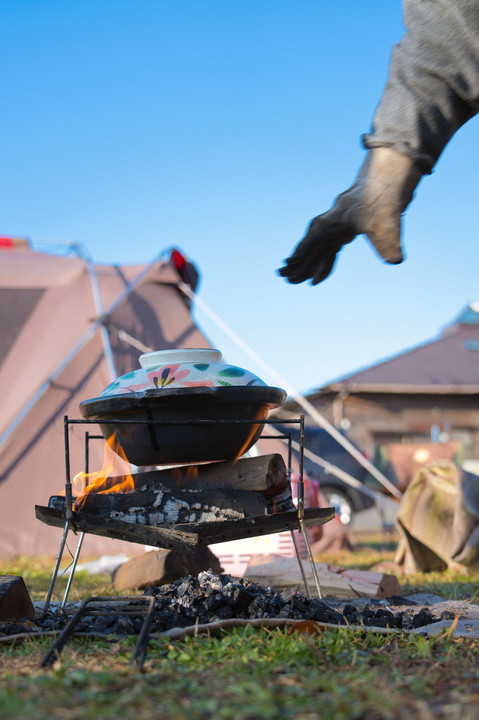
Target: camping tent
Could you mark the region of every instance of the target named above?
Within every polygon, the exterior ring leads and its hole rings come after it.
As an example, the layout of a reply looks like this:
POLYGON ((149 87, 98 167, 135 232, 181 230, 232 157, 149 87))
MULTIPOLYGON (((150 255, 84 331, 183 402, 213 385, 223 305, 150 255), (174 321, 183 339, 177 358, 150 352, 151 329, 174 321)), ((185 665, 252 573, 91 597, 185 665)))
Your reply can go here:
MULTIPOLYGON (((21 555, 51 555, 57 553, 62 530, 46 526, 35 518, 35 504, 46 505, 50 496, 61 493, 65 483, 65 467, 63 417, 80 418, 79 402, 100 394, 113 378, 137 368, 139 355, 144 351, 181 347, 210 347, 209 343, 193 322, 188 299, 179 290, 178 283, 186 282, 194 289, 198 276, 194 266, 175 250, 148 265, 128 266, 95 265, 81 254, 61 256, 30 250, 28 244, 0 241, 0 558, 9 558, 21 555)), ((143 547, 91 535, 87 535, 82 550, 82 556, 142 551, 143 547)), ((76 473, 84 468, 84 425, 70 426, 71 468, 76 473)), ((91 442, 90 469, 100 469, 103 457, 103 442, 91 442)))

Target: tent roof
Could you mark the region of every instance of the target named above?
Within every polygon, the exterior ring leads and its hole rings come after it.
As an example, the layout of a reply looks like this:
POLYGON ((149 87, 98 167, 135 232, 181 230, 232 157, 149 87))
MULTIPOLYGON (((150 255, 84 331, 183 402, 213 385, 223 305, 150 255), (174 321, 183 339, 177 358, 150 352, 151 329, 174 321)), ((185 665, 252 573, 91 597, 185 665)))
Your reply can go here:
POLYGON ((479 303, 471 303, 461 313, 455 322, 446 327, 439 338, 426 343, 322 387, 319 392, 336 392, 343 389, 353 392, 444 393, 452 392, 465 394, 479 393, 479 303))
MULTIPOLYGON (((35 519, 34 505, 47 505, 50 496, 62 491, 65 481, 63 417, 80 418, 79 402, 99 395, 112 379, 105 352, 105 333, 111 347, 116 374, 122 375, 138 367, 138 358, 142 351, 128 342, 131 337, 144 349, 163 349, 181 347, 210 347, 210 343, 193 322, 188 301, 178 288, 178 282, 198 276, 191 262, 180 268, 172 256, 148 265, 123 266, 103 265, 91 266, 79 257, 60 257, 17 247, 0 247, 0 396, 0 557, 57 554, 61 533, 35 519), (95 298, 95 282, 99 297, 95 298)), ((88 535, 82 552, 92 555, 107 553, 144 551, 142 547, 88 535)), ((71 430, 72 475, 84 468, 84 425, 71 430)), ((92 443, 90 469, 100 469, 103 458, 103 443, 92 443)))

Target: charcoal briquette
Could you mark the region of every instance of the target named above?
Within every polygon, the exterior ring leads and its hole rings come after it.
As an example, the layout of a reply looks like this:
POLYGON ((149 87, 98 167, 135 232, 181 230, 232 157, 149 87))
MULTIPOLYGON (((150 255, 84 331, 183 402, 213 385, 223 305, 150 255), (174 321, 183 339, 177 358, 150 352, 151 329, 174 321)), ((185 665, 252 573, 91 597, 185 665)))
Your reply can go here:
POLYGON ((430 610, 426 608, 424 608, 414 615, 412 619, 412 624, 414 628, 421 627, 432 623, 436 621, 432 614, 430 610))

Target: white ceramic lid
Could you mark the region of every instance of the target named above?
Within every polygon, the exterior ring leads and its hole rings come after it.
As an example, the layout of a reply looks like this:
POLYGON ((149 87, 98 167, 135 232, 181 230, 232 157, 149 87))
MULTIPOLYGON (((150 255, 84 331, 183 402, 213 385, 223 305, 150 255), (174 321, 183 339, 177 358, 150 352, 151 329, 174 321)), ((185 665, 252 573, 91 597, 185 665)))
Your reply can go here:
POLYGON ((139 362, 142 368, 146 369, 168 364, 173 363, 195 362, 202 363, 220 362, 223 354, 218 350, 206 348, 191 348, 189 349, 176 349, 157 351, 144 354, 139 357, 139 362))

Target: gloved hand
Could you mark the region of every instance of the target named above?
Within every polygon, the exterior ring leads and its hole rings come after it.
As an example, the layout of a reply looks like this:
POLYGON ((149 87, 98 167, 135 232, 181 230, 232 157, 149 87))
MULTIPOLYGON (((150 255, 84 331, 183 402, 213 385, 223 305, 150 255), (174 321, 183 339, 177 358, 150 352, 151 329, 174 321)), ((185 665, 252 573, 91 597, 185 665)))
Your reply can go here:
POLYGON ((403 261, 401 245, 401 219, 404 211, 412 199, 414 191, 422 176, 414 161, 391 148, 373 148, 368 154, 353 185, 338 197, 330 210, 313 219, 305 236, 278 273, 295 284, 311 279, 313 286, 322 281, 332 272, 337 254, 344 245, 349 243, 359 234, 365 234, 381 257, 388 263, 397 264, 403 261))
POLYGON ((298 245, 291 256, 285 260, 285 264, 278 273, 294 285, 311 279, 311 284, 315 285, 323 281, 332 272, 337 254, 344 245, 352 241, 357 235, 355 230, 331 215, 332 210, 313 219, 310 224, 306 235, 298 245))

